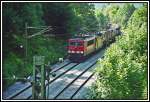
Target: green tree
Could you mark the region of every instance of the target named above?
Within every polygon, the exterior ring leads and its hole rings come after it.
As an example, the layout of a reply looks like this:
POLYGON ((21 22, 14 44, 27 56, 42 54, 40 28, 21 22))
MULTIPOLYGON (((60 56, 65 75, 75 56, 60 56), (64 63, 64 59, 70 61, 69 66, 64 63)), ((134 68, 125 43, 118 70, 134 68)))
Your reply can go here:
POLYGON ((115 21, 117 21, 115 22, 121 25, 121 26, 125 28, 127 24, 127 22, 133 13, 135 9, 134 5, 132 4, 127 3, 122 6, 124 7, 120 7, 118 11, 117 12, 115 21))
POLYGON ((104 30, 108 24, 109 23, 109 19, 108 16, 105 16, 102 11, 103 10, 99 10, 97 11, 96 12, 96 17, 99 24, 99 30, 104 30))
POLYGON ((109 18, 110 23, 118 23, 116 21, 117 17, 117 15, 116 17, 117 13, 120 8, 118 5, 114 4, 110 5, 109 4, 106 8, 105 7, 103 11, 105 16, 109 18))
POLYGON ((22 43, 24 42, 20 42, 19 38, 16 37, 18 36, 23 38, 25 26, 25 22, 27 22, 29 25, 34 26, 43 25, 44 23, 45 22, 41 19, 43 15, 42 12, 42 5, 38 3, 8 3, 4 3, 3 6, 3 23, 2 21, 3 27, 3 39, 6 39, 4 40, 3 41, 3 49, 4 58, 8 55, 9 51, 18 51, 14 49, 16 47, 18 43, 22 43))
MULTIPOLYGON (((42 5, 39 3, 4 3, 2 4, 3 10, 2 12, 3 16, 2 24, 3 26, 3 51, 2 49, 3 55, 3 78, 8 78, 12 78, 13 75, 21 76, 22 77, 30 74, 32 70, 31 67, 31 63, 29 63, 29 67, 25 68, 23 67, 24 63, 25 41, 24 35, 25 25, 26 21, 31 26, 36 26, 43 25, 44 23, 44 21, 42 19, 43 14, 42 13, 42 5)), ((15 80, 10 80, 4 79, 3 82, 3 84, 4 88, 5 88, 15 80)))
POLYGON ((74 20, 70 22, 74 22, 72 23, 75 24, 75 31, 83 33, 81 32, 90 32, 97 31, 98 25, 97 27, 98 23, 95 16, 95 11, 94 11, 95 9, 93 4, 83 3, 73 3, 69 4, 72 6, 72 9, 74 13, 74 20))

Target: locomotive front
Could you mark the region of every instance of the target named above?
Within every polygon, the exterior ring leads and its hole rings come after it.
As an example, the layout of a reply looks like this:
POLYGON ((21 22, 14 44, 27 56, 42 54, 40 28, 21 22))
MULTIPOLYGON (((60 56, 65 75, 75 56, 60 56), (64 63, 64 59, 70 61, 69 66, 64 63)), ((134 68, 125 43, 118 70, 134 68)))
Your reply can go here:
POLYGON ((72 38, 74 39, 69 39, 68 42, 69 46, 68 47, 68 51, 69 59, 72 61, 79 62, 83 60, 84 60, 84 49, 85 51, 84 44, 84 40, 81 38, 72 38))

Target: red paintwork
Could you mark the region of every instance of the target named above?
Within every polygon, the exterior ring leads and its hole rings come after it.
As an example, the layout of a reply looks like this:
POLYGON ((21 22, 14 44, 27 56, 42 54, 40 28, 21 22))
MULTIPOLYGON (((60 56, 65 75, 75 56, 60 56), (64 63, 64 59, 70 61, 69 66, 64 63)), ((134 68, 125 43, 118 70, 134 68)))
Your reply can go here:
POLYGON ((80 39, 70 39, 67 41, 72 42, 78 42, 82 43, 82 46, 73 46, 69 45, 68 48, 68 50, 73 51, 84 51, 84 41, 80 39))
POLYGON ((69 50, 72 51, 84 51, 84 46, 69 46, 69 50))

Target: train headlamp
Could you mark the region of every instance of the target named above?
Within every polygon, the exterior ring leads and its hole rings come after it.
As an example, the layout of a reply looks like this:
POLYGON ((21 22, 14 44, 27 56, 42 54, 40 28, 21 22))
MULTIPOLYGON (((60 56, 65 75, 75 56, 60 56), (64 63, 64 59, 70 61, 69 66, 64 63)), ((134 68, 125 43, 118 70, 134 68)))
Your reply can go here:
POLYGON ((83 51, 82 51, 79 53, 83 54, 83 51))

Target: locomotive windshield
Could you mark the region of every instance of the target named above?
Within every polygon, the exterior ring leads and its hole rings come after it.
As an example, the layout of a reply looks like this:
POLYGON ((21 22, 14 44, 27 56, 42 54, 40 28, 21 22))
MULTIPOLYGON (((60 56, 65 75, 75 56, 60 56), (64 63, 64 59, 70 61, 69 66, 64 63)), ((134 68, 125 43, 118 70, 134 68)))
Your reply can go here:
POLYGON ((80 46, 84 45, 80 42, 70 42, 70 44, 68 45, 73 46, 80 46))

